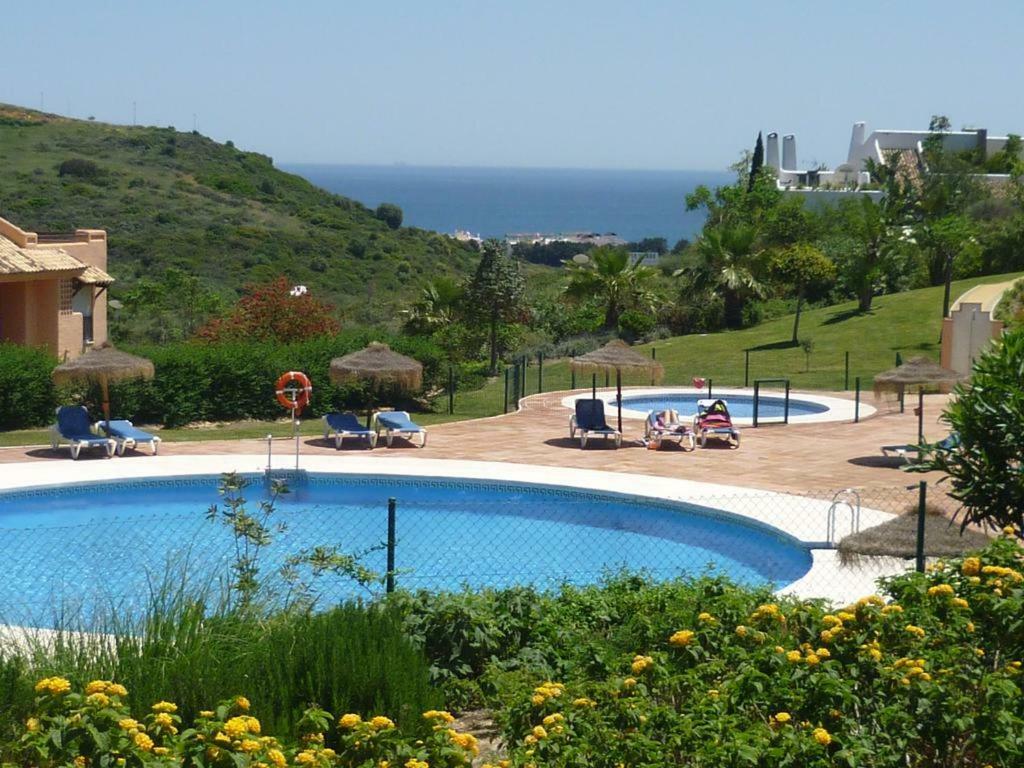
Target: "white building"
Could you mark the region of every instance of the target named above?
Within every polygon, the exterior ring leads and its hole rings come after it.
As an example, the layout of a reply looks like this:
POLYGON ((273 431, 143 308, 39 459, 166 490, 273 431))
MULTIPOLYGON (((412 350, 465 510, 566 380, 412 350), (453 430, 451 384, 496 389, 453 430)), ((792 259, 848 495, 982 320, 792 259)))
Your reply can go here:
MULTIPOLYGON (((855 194, 865 194, 878 200, 883 192, 869 188, 873 181, 866 168, 866 161, 870 159, 884 165, 897 159, 915 166, 922 164, 924 142, 934 134, 930 131, 888 130, 876 130, 867 135, 867 123, 859 122, 853 125, 846 161, 833 170, 798 169, 796 135, 789 134, 782 137, 781 157, 778 132, 768 133, 765 145, 765 165, 775 169, 779 187, 790 193, 798 194, 815 203, 829 202, 855 194)), ((986 129, 941 132, 944 150, 952 152, 962 152, 980 149, 982 158, 987 158, 1004 148, 1008 140, 1008 136, 989 136, 986 129)), ((990 183, 1003 183, 1010 178, 1004 174, 978 174, 990 183)))

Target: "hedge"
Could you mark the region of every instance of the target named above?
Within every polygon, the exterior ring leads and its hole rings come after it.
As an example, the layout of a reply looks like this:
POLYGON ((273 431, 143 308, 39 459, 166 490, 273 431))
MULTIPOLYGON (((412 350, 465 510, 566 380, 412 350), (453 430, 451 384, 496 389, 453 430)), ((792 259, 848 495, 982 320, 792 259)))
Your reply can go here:
MULTIPOLYGON (((158 346, 129 347, 125 350, 151 359, 157 371, 154 380, 126 382, 111 386, 111 407, 117 418, 128 418, 142 424, 161 424, 171 428, 194 422, 277 418, 286 414, 274 397, 274 384, 282 372, 299 369, 309 375, 313 383, 312 401, 303 415, 313 418, 331 410, 365 408, 370 401, 364 384, 335 387, 328 379, 329 360, 359 349, 375 339, 385 342, 397 351, 419 360, 424 366, 424 390, 443 384, 448 372, 442 350, 427 340, 383 334, 370 331, 347 331, 338 335, 289 344, 185 342, 158 346)), ((0 344, 0 429, 38 427, 52 422, 54 408, 60 402, 83 402, 93 414, 100 412, 100 396, 96 387, 61 393, 54 389, 49 376, 57 361, 41 351, 0 344)), ((385 390, 375 394, 380 401, 392 405, 408 405, 412 397, 423 393, 403 393, 385 390)))

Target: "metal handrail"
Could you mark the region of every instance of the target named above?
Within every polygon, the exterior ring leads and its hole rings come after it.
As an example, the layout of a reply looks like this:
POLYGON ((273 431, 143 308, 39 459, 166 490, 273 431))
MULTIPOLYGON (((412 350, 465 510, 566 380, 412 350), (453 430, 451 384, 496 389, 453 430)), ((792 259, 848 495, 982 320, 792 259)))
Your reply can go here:
POLYGON ((839 507, 846 507, 850 513, 850 535, 860 532, 861 498, 859 493, 856 489, 848 488, 835 492, 827 514, 826 529, 826 541, 832 546, 838 545, 837 532, 837 517, 839 507), (850 500, 850 496, 854 498, 855 504, 850 500))

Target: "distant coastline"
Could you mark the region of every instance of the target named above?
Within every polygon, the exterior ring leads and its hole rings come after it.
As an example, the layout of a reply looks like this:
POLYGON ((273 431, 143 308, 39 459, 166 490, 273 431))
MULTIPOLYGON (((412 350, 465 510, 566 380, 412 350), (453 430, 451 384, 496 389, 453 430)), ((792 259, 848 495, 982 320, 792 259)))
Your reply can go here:
POLYGON ((451 234, 463 229, 487 237, 501 237, 514 232, 577 232, 614 233, 627 240, 665 236, 670 245, 680 238, 692 239, 699 231, 704 219, 702 212, 685 212, 685 195, 700 184, 716 185, 731 182, 732 176, 729 172, 583 169, 432 167, 399 164, 384 166, 315 164, 281 164, 282 170, 295 173, 334 193, 346 195, 372 208, 382 202, 396 203, 404 210, 404 224, 451 234))

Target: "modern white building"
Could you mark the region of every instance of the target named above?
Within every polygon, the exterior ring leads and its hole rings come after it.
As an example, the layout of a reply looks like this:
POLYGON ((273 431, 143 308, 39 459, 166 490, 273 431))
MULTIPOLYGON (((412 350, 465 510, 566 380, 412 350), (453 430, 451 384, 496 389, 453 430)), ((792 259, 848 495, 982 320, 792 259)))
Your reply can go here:
MULTIPOLYGON (((853 127, 846 160, 833 170, 800 169, 798 163, 796 135, 783 135, 780 152, 779 133, 768 133, 765 145, 765 165, 775 169, 779 187, 789 193, 798 194, 815 203, 829 202, 856 194, 864 194, 878 200, 882 191, 871 189, 872 181, 865 162, 870 159, 881 164, 900 162, 912 167, 921 167, 924 142, 934 133, 927 130, 876 130, 868 134, 866 122, 857 122, 853 127)), ((941 132, 944 150, 952 152, 979 150, 982 158, 987 158, 1004 148, 1008 140, 1008 136, 989 136, 986 129, 941 132)), ((990 183, 1002 183, 1010 178, 1004 174, 978 174, 990 183)))

